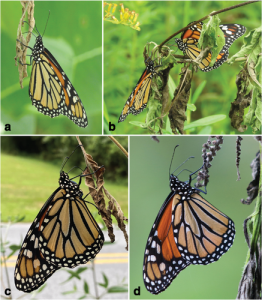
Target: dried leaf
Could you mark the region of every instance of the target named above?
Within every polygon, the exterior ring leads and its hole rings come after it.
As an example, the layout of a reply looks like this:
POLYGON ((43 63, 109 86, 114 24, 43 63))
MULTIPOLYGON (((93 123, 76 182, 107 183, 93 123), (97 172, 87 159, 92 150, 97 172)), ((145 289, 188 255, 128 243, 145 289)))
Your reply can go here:
POLYGON ((240 125, 243 121, 244 113, 244 109, 249 106, 251 101, 252 95, 252 89, 250 89, 250 83, 248 79, 248 75, 245 70, 243 68, 237 76, 236 83, 238 91, 237 93, 237 97, 234 102, 231 103, 231 108, 229 114, 230 119, 231 117, 231 125, 240 132, 243 132, 247 130, 247 126, 245 125, 240 125))
POLYGON ((247 200, 241 199, 241 202, 248 205, 252 203, 253 200, 257 197, 259 189, 260 168, 260 163, 261 157, 260 152, 257 152, 255 159, 251 162, 250 166, 252 169, 252 177, 253 179, 249 184, 247 188, 247 193, 248 195, 247 200))
MULTIPOLYGON (((98 166, 96 162, 93 160, 92 156, 86 153, 85 148, 81 147, 87 165, 87 169, 82 174, 89 174, 88 176, 85 176, 85 183, 89 188, 90 193, 108 230, 108 235, 112 243, 115 241, 115 236, 113 231, 113 227, 111 215, 113 215, 116 219, 119 227, 123 232, 127 244, 126 249, 128 251, 128 235, 126 231, 126 227, 123 221, 129 221, 124 215, 122 211, 120 206, 113 196, 108 192, 104 185, 103 175, 106 168, 98 166), (106 207, 105 195, 109 200, 107 208, 106 207), (94 174, 90 175, 89 172, 95 172, 94 174), (93 175, 96 181, 94 183, 93 175)), ((77 138, 79 144, 82 145, 82 144, 78 136, 77 138)))
MULTIPOLYGON (((19 23, 17 33, 16 51, 15 62, 16 67, 17 65, 17 61, 21 62, 25 64, 26 60, 27 47, 31 38, 32 33, 31 33, 35 25, 34 14, 34 1, 21 1, 22 6, 22 16, 19 23), (29 26, 30 26, 29 30, 25 39, 22 33, 23 21, 24 23, 26 13, 27 12, 29 26), (25 46, 22 46, 21 43, 22 42, 25 46)), ((23 65, 20 63, 18 64, 19 80, 21 88, 23 88, 23 79, 27 77, 28 77, 27 70, 27 65, 23 65)))
POLYGON ((182 68, 182 72, 179 85, 176 89, 174 93, 174 98, 172 101, 172 106, 169 112, 170 125, 174 134, 177 134, 177 129, 182 135, 184 132, 184 122, 185 122, 187 118, 185 114, 185 112, 187 108, 187 104, 189 99, 191 86, 192 76, 192 71, 187 68, 182 68))

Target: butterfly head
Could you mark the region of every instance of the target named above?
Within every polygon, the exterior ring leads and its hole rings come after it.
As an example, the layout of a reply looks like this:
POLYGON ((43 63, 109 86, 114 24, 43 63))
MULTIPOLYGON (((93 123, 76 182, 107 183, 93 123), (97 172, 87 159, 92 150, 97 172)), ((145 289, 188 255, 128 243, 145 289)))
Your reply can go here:
POLYGON ((199 193, 199 191, 193 187, 191 187, 187 180, 184 182, 179 180, 178 177, 172 174, 170 176, 170 186, 171 190, 180 195, 182 200, 184 200, 188 199, 188 197, 194 193, 199 193))
POLYGON ((63 171, 61 171, 59 180, 59 184, 61 188, 66 190, 67 191, 71 194, 78 195, 80 196, 84 194, 83 193, 80 189, 78 184, 72 180, 70 180, 68 174, 63 171))
POLYGON ((44 51, 44 47, 42 37, 41 35, 38 35, 36 39, 36 40, 33 50, 32 54, 35 61, 36 59, 36 62, 39 58, 39 55, 44 51))
POLYGON ((175 42, 176 42, 179 49, 179 50, 184 51, 185 49, 185 45, 183 41, 181 39, 177 38, 176 37, 175 42))

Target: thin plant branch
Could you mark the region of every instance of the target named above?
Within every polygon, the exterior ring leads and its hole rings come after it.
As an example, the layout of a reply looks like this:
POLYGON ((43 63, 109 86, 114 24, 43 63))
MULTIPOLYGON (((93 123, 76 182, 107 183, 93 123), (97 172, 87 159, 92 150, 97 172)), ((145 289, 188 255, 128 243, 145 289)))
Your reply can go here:
POLYGON ((92 270, 94 283, 95 293, 95 299, 99 299, 99 296, 97 286, 96 275, 95 268, 95 264, 93 259, 91 262, 92 266, 92 270))
POLYGON ((117 146, 124 154, 128 159, 128 153, 120 143, 112 136, 108 136, 117 146))

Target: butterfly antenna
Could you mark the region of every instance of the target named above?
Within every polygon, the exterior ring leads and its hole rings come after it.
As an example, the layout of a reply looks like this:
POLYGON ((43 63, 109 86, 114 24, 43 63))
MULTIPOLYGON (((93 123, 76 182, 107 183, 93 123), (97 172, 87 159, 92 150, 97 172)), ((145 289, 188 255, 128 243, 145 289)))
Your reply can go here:
POLYGON ((77 148, 81 146, 81 147, 84 145, 80 144, 72 151, 72 152, 67 158, 66 156, 63 162, 61 167, 60 172, 60 174, 63 169, 65 165, 72 155, 76 150, 77 148))
POLYGON ((45 31, 47 27, 47 25, 50 15, 50 9, 49 11, 48 18, 46 24, 42 37, 44 36, 45 31))
MULTIPOLYGON (((33 30, 38 34, 40 34, 38 30, 37 31, 37 27, 36 29, 31 26, 27 21, 24 21, 22 22, 28 24, 29 27, 33 29, 32 30, 33 30)), ((33 33, 31 30, 32 35, 33 33)), ((25 33, 27 33, 26 31, 25 33)), ((35 26, 36 28, 36 25, 35 26)))
POLYGON ((31 31, 32 32, 29 31, 27 32, 23 32, 23 34, 30 33, 36 38, 37 36, 31 31))
POLYGON ((171 170, 171 167, 173 160, 176 148, 180 145, 176 145, 174 149, 171 161, 169 171, 169 178, 171 174, 170 172, 171 170))
POLYGON ((192 173, 192 171, 187 169, 183 169, 175 176, 179 176, 183 171, 188 171, 191 175, 192 173))
MULTIPOLYGON (((67 173, 68 175, 70 171, 71 172, 74 168, 78 168, 79 169, 83 172, 85 170, 83 170, 79 167, 77 166, 75 166, 71 168, 67 173)), ((78 174, 78 176, 79 176, 79 175, 78 174)))
MULTIPOLYGON (((193 156, 188 157, 182 164, 180 164, 174 171, 173 173, 172 171, 172 174, 184 164, 190 159, 192 158, 196 158, 193 156)), ((180 171, 179 175, 181 173, 180 171)), ((192 174, 194 174, 193 172, 192 174)))
POLYGON ((82 176, 80 177, 84 177, 94 174, 102 168, 104 168, 103 164, 101 167, 100 167, 95 171, 91 173, 87 174, 80 175, 82 176))
POLYGON ((102 168, 104 168, 104 166, 102 166, 95 171, 91 173, 78 175, 70 179, 70 180, 74 179, 78 177, 82 177, 80 178, 84 177, 94 174, 99 170, 102 168))

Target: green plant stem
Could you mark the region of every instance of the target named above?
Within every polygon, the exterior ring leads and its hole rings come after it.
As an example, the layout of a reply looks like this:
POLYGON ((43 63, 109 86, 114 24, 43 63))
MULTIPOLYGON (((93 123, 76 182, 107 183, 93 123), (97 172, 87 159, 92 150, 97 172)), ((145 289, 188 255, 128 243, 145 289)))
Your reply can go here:
POLYGON ((96 279, 95 266, 94 261, 93 259, 91 263, 92 265, 92 271, 94 283, 95 293, 95 299, 100 299, 98 292, 96 279))

